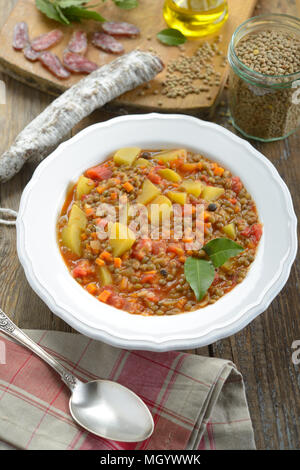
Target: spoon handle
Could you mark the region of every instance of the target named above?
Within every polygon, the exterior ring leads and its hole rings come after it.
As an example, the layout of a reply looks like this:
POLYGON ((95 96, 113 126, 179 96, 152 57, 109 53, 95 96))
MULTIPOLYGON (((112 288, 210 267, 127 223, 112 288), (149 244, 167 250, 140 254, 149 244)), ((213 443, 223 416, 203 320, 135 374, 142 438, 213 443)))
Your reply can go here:
POLYGON ((71 373, 60 364, 54 357, 49 354, 30 338, 10 320, 4 312, 0 309, 0 330, 4 333, 13 338, 36 354, 47 363, 60 375, 63 382, 68 386, 70 390, 74 389, 76 385, 80 383, 79 379, 78 379, 71 373))

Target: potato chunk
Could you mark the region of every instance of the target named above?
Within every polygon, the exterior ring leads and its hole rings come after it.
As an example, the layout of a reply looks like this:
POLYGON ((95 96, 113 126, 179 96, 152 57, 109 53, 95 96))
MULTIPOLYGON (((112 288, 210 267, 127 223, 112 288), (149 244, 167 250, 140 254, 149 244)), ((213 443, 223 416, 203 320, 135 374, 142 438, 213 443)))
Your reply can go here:
POLYGON ((131 248, 135 241, 136 240, 135 235, 126 225, 117 222, 112 224, 109 229, 110 234, 109 237, 109 242, 112 248, 113 254, 116 258, 120 256, 131 248))
POLYGON ((166 196, 160 195, 154 199, 148 207, 148 216, 150 221, 156 224, 165 220, 165 218, 169 217, 172 211, 172 204, 170 200, 166 196))
POLYGON ((81 235, 82 231, 81 228, 76 224, 74 223, 70 225, 69 224, 64 227, 62 231, 62 239, 63 245, 70 249, 73 253, 79 257, 81 256, 81 235))
POLYGON ((225 191, 224 188, 215 187, 211 186, 205 186, 202 193, 202 198, 206 200, 207 201, 213 201, 217 200, 220 196, 224 194, 225 191))
POLYGON ((169 169, 162 169, 158 171, 159 175, 165 179, 172 182, 177 182, 181 181, 181 177, 178 173, 173 170, 169 169))
POLYGON ((84 230, 86 228, 87 222, 87 218, 85 214, 77 205, 78 204, 73 204, 73 205, 69 214, 68 224, 69 226, 74 225, 72 224, 77 225, 80 229, 84 230))
POLYGON ((76 193, 76 199, 79 200, 81 199, 83 195, 89 194, 95 186, 95 182, 88 178, 82 175, 79 179, 77 184, 76 193))
POLYGON ((127 165, 131 166, 136 159, 139 155, 141 151, 141 149, 137 147, 126 147, 118 150, 114 155, 114 162, 118 165, 127 165))
POLYGON ((229 238, 235 239, 236 237, 236 231, 234 222, 229 224, 225 225, 222 230, 229 238))
POLYGON ((148 167, 151 166, 151 162, 148 160, 144 158, 139 158, 134 162, 134 166, 148 167))
POLYGON ((171 200, 172 201, 179 204, 183 205, 186 203, 187 195, 185 192, 179 192, 169 191, 167 194, 167 195, 171 200))
POLYGON ((84 212, 74 203, 69 214, 68 224, 63 228, 62 233, 62 240, 63 244, 73 252, 76 256, 81 256, 81 235, 82 231, 86 228, 87 222, 87 218, 84 212))
POLYGON ((203 183, 199 182, 201 181, 188 180, 184 180, 181 185, 180 187, 186 191, 186 192, 195 196, 195 197, 199 197, 204 187, 203 183))
POLYGON ((187 152, 186 149, 178 149, 174 150, 169 150, 157 153, 153 157, 158 160, 164 162, 164 163, 176 160, 179 158, 183 159, 185 161, 187 156, 187 152))
POLYGON ((112 283, 112 276, 109 270, 106 266, 99 266, 98 269, 99 276, 100 282, 102 287, 113 284, 112 283))
POLYGON ((137 203, 143 204, 147 204, 157 196, 161 192, 159 188, 152 183, 149 179, 145 179, 143 184, 142 186, 142 190, 141 194, 137 197, 137 203))

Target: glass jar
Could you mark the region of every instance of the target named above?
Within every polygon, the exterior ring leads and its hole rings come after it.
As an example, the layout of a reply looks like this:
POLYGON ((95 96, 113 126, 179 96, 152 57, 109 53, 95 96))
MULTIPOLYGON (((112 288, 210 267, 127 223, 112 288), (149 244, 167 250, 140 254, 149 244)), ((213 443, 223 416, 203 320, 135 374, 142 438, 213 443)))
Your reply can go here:
POLYGON ((227 0, 165 0, 163 11, 164 18, 169 27, 177 29, 187 37, 194 37, 194 38, 208 35, 216 32, 224 24, 228 17, 228 7, 227 0))
MULTIPOLYGON (((294 132, 300 125, 300 70, 294 73, 278 75, 265 74, 248 67, 239 58, 236 52, 236 48, 240 41, 250 34, 268 32, 288 34, 300 41, 300 19, 291 16, 278 14, 266 14, 249 19, 240 25, 232 36, 228 52, 228 60, 230 65, 229 86, 229 107, 234 126, 246 137, 266 142, 278 140, 285 138, 294 132)), ((288 50, 283 49, 282 55, 287 54, 288 50)), ((258 49, 252 52, 258 54, 258 49)), ((272 59, 269 53, 268 60, 272 59)), ((263 56, 260 60, 264 60, 263 56)))

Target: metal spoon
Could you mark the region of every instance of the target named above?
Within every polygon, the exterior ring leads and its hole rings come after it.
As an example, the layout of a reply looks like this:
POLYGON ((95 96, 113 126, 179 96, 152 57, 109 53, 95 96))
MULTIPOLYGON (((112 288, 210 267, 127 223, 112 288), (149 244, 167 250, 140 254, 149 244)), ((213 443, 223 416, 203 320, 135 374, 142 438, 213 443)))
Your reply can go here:
POLYGON ((152 416, 148 408, 142 400, 134 393, 127 388, 115 382, 104 380, 98 380, 84 383, 67 370, 54 358, 32 340, 9 319, 4 312, 0 308, 0 331, 12 337, 24 346, 31 350, 47 363, 60 375, 62 380, 69 388, 71 392, 71 397, 69 403, 70 411, 73 418, 78 424, 90 432, 99 436, 109 439, 124 442, 141 442, 153 434, 154 424, 152 416))

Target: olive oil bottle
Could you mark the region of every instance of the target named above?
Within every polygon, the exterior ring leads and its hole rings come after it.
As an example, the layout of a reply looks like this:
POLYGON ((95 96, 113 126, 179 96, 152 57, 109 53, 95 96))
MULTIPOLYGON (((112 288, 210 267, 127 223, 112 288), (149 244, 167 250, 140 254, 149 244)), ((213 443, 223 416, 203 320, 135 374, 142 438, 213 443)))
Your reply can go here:
POLYGON ((225 22, 228 16, 228 5, 226 0, 165 0, 163 12, 165 20, 169 27, 180 30, 186 37, 195 38, 208 35, 216 32, 225 22))

